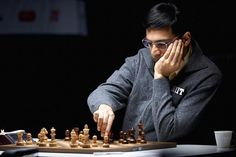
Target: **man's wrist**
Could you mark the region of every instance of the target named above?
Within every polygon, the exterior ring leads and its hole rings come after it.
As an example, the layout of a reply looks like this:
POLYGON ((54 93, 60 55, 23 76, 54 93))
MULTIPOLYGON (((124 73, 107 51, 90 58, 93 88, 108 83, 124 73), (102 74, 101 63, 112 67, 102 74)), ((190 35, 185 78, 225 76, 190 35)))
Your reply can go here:
POLYGON ((155 73, 154 75, 154 79, 160 79, 165 77, 163 75, 159 73, 155 73))
POLYGON ((101 104, 99 107, 99 109, 104 108, 106 108, 112 110, 111 106, 106 104, 101 104))

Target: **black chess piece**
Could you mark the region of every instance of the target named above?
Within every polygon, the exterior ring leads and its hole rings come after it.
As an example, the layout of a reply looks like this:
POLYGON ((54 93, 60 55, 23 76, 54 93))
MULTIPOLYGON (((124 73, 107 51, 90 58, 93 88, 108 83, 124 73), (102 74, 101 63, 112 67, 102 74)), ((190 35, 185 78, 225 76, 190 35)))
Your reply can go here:
POLYGON ((64 140, 66 141, 70 141, 70 131, 67 129, 65 132, 65 136, 64 140))
POLYGON ((129 137, 130 135, 129 139, 129 143, 136 143, 135 135, 135 131, 133 127, 131 130, 130 128, 130 133, 129 137))
POLYGON ((119 138, 120 136, 119 141, 119 143, 123 143, 123 138, 124 134, 123 136, 123 131, 120 131, 119 136, 120 134, 119 138))
POLYGON ((127 133, 125 132, 123 132, 123 140, 122 144, 128 144, 127 137, 127 133))
POLYGON ((145 139, 145 135, 144 131, 142 131, 141 136, 141 142, 139 143, 146 144, 147 142, 145 139))

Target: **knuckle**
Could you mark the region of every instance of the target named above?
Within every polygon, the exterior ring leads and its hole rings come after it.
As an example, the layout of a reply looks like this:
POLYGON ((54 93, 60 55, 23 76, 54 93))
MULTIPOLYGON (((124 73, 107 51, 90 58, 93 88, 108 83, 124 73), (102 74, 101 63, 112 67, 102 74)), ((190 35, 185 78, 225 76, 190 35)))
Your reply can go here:
POLYGON ((98 122, 100 122, 100 124, 103 120, 103 118, 98 118, 98 122))
POLYGON ((115 114, 113 113, 109 113, 109 117, 114 118, 115 118, 115 114))
POLYGON ((170 62, 170 66, 174 67, 173 66, 176 64, 174 62, 170 62))

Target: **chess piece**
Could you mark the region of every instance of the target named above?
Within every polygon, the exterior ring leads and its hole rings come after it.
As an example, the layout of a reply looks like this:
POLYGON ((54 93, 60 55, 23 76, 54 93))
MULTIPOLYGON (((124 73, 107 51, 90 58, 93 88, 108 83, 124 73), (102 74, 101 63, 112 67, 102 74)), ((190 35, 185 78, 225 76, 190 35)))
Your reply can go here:
POLYGON ((141 143, 142 137, 143 127, 143 123, 141 122, 139 122, 138 127, 138 136, 136 140, 137 143, 141 143))
POLYGON ((141 136, 141 142, 139 143, 146 144, 147 142, 145 139, 145 135, 144 131, 142 131, 141 136))
POLYGON ((119 135, 120 139, 119 137, 119 143, 123 143, 123 135, 124 137, 123 132, 124 131, 120 131, 119 135))
POLYGON ((144 128, 144 126, 142 122, 141 120, 138 125, 138 127, 142 132, 144 128))
POLYGON ((38 143, 38 145, 41 147, 46 147, 47 143, 46 144, 45 140, 44 136, 45 138, 45 134, 42 130, 38 135, 38 140, 39 138, 38 143))
POLYGON ((122 144, 128 144, 127 137, 127 133, 125 132, 123 132, 123 139, 122 144))
POLYGON ((108 135, 109 141, 109 143, 113 143, 114 139, 113 141, 113 132, 111 130, 108 135))
POLYGON ((92 138, 92 147, 98 147, 97 136, 95 134, 92 138))
POLYGON ((137 143, 139 143, 146 144, 147 142, 145 139, 144 125, 143 124, 141 120, 138 125, 138 134, 137 143))
POLYGON ((141 143, 141 136, 142 132, 139 128, 138 130, 138 136, 136 140, 137 143, 141 143))
POLYGON ((27 133, 26 136, 26 145, 33 145, 33 142, 31 133, 27 133))
POLYGON ((109 148, 110 147, 109 142, 109 137, 105 135, 104 137, 104 141, 103 146, 105 148, 109 148))
POLYGON ((129 141, 127 142, 132 143, 136 143, 135 136, 135 130, 133 128, 128 131, 130 131, 129 134, 129 141))
POLYGON ((25 141, 23 139, 23 132, 18 132, 17 135, 18 138, 16 144, 18 146, 24 146, 25 145, 25 141))
POLYGON ((87 124, 85 124, 83 131, 83 137, 82 144, 83 142, 82 147, 85 148, 90 148, 89 134, 89 129, 87 124))
POLYGON ((77 136, 75 131, 74 130, 73 128, 71 132, 70 135, 71 133, 71 138, 70 145, 73 149, 74 148, 78 147, 77 136))
POLYGON ((127 138, 126 138, 128 143, 130 143, 130 139, 131 129, 128 129, 127 132, 127 138))
POLYGON ((56 135, 55 131, 57 130, 53 127, 52 127, 50 131, 51 131, 51 135, 50 133, 51 137, 51 140, 49 144, 50 147, 56 147, 57 146, 57 142, 55 137, 56 135))
POLYGON ((65 136, 64 140, 66 141, 70 141, 70 131, 67 129, 65 132, 65 136))
POLYGON ((75 132, 77 136, 77 141, 79 137, 79 128, 78 127, 74 127, 75 132))
POLYGON ((82 142, 83 140, 83 131, 80 131, 78 139, 79 142, 82 142))
POLYGON ((41 138, 43 138, 45 143, 47 143, 48 139, 47 135, 48 133, 47 129, 45 127, 41 129, 40 132, 41 136, 44 136, 41 138))

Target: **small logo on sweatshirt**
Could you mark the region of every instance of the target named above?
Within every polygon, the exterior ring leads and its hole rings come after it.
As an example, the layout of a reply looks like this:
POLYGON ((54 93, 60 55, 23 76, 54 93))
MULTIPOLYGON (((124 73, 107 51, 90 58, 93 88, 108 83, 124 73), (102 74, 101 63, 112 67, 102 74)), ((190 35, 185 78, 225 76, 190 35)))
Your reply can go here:
POLYGON ((184 88, 174 86, 172 89, 172 93, 173 92, 179 95, 183 95, 183 94, 185 90, 186 89, 182 89, 184 88))

